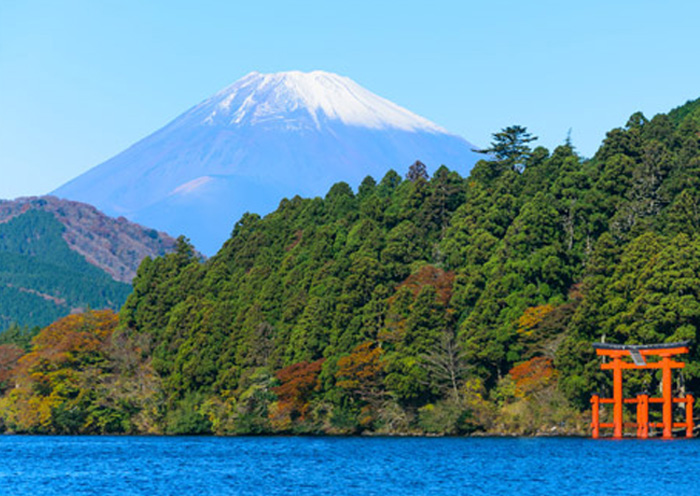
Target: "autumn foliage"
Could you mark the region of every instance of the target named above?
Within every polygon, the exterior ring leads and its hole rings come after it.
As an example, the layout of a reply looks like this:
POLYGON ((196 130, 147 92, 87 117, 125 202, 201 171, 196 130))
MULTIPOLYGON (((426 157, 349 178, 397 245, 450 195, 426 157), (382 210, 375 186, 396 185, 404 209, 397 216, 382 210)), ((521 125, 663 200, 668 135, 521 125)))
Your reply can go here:
POLYGON ((365 401, 369 401, 375 398, 381 388, 381 375, 383 371, 382 354, 382 349, 374 342, 369 341, 356 346, 351 354, 341 358, 338 362, 338 371, 336 372, 337 386, 350 392, 357 395, 361 399, 365 401))
POLYGON ((556 377, 556 372, 550 359, 542 357, 535 357, 512 368, 509 373, 515 383, 517 396, 527 396, 550 385, 556 377))
POLYGON ((24 353, 22 349, 14 345, 9 344, 7 345, 0 345, 0 386, 4 386, 7 387, 13 375, 13 371, 17 364, 18 360, 24 353))
POLYGON ((108 373, 106 357, 110 337, 118 322, 117 314, 110 310, 87 312, 66 317, 45 328, 33 339, 31 351, 19 359, 15 368, 11 373, 16 386, 2 401, 3 420, 9 429, 20 432, 69 433, 119 431, 119 426, 113 423, 113 412, 109 407, 100 404, 103 399, 99 397, 97 387, 108 373))
POLYGON ((545 317, 555 309, 554 305, 548 304, 527 308, 519 319, 518 322, 518 332, 527 335, 531 334, 534 329, 542 322, 545 317))
POLYGON ((305 361, 288 366, 278 371, 275 375, 281 384, 273 388, 273 392, 277 395, 278 401, 271 407, 270 420, 276 427, 283 430, 294 420, 304 421, 309 408, 312 393, 318 390, 320 386, 318 377, 325 359, 321 359, 310 363, 305 361))
POLYGON ((445 271, 432 265, 425 265, 419 269, 416 273, 412 274, 401 283, 397 289, 404 287, 408 288, 415 298, 423 287, 429 285, 435 288, 437 295, 437 299, 442 305, 446 305, 452 296, 452 289, 455 276, 454 272, 449 271, 445 271))
POLYGON ((31 364, 45 359, 55 363, 59 363, 73 360, 86 354, 98 353, 105 344, 107 339, 116 327, 118 322, 118 317, 112 310, 102 310, 71 315, 59 320, 43 330, 34 338, 31 352, 21 360, 25 363, 31 364))

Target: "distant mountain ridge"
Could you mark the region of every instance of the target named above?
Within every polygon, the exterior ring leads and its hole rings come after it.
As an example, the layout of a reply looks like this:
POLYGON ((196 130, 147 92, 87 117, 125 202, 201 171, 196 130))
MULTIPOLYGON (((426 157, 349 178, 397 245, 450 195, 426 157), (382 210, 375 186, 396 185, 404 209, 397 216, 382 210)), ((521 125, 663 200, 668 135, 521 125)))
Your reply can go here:
POLYGON ((109 160, 74 179, 53 192, 57 196, 91 203, 112 216, 123 215, 131 220, 163 230, 174 235, 186 234, 204 254, 213 254, 229 236, 236 221, 247 211, 264 214, 274 210, 283 197, 324 195, 334 182, 343 181, 358 185, 367 174, 379 179, 390 169, 403 169, 420 158, 431 172, 444 163, 466 173, 478 159, 470 143, 422 117, 370 92, 348 78, 320 71, 305 73, 293 71, 274 74, 251 73, 183 114, 159 130, 109 160))
POLYGON ((64 228, 63 237, 69 248, 84 257, 86 261, 110 275, 114 280, 127 283, 131 282, 141 261, 147 256, 155 257, 171 252, 175 249, 176 241, 165 233, 133 223, 122 217, 112 218, 104 214, 91 205, 78 202, 63 200, 51 196, 19 198, 15 200, 0 200, 0 224, 4 224, 30 210, 40 210, 52 214, 64 228))
POLYGON ((173 251, 177 242, 165 234, 132 223, 123 218, 113 219, 106 216, 90 205, 62 200, 52 197, 34 197, 0 202, 0 331, 13 323, 30 326, 43 326, 70 313, 88 308, 106 308, 119 309, 131 291, 130 283, 141 260, 147 256, 154 257, 173 251))

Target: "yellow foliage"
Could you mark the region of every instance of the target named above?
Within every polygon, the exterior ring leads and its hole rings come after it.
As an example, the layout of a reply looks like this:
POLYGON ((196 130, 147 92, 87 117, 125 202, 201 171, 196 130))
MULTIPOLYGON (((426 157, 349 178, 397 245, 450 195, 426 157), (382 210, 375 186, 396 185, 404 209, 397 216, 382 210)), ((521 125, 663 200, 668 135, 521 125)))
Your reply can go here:
POLYGON ((335 375, 337 380, 337 386, 343 389, 355 399, 367 403, 361 410, 358 420, 362 426, 369 426, 376 416, 376 410, 379 410, 384 397, 384 392, 382 384, 382 378, 384 373, 383 350, 376 342, 368 341, 355 347, 351 354, 343 357, 338 362, 338 370, 335 375))
POLYGON ((554 310, 554 306, 550 304, 543 305, 527 308, 519 319, 517 332, 521 334, 530 335, 536 326, 540 324, 545 317, 554 310))

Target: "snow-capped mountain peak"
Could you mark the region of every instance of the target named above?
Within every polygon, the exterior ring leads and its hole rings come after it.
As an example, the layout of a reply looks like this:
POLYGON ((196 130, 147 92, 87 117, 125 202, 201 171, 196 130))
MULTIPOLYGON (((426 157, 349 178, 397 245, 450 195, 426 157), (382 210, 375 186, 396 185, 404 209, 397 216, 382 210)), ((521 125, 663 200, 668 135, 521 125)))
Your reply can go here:
POLYGON ((326 120, 339 121, 346 125, 364 127, 372 129, 392 129, 446 133, 443 128, 367 90, 348 78, 323 71, 304 72, 290 71, 270 74, 252 72, 196 107, 191 113, 204 123, 213 125, 232 126, 278 123, 295 127, 304 125, 320 128, 326 120))
POLYGON ((306 73, 294 71, 271 74, 251 73, 182 114, 171 122, 122 152, 57 189, 54 195, 93 204, 110 215, 121 216, 175 235, 186 234, 201 252, 210 255, 216 252, 244 211, 267 214, 276 208, 283 197, 324 195, 334 182, 343 181, 356 186, 369 174, 379 181, 391 167, 402 173, 414 160, 421 159, 431 172, 443 164, 465 173, 481 157, 472 151, 473 145, 427 120, 365 89, 348 78, 321 71, 306 73))

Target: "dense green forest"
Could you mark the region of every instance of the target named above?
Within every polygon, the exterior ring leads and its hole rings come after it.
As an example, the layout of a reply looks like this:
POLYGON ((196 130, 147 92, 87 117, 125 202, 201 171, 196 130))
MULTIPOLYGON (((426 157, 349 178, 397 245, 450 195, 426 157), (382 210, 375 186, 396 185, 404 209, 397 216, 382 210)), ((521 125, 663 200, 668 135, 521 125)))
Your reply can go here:
MULTIPOLYGON (((7 389, 0 408, 5 429, 16 432, 252 433, 413 434, 534 433, 585 433, 589 393, 610 388, 591 346, 591 342, 646 343, 695 339, 700 323, 700 100, 651 119, 635 113, 624 127, 610 131, 593 159, 582 159, 569 141, 552 151, 537 146, 525 128, 514 125, 494 135, 489 159, 478 162, 466 178, 442 166, 430 178, 419 161, 403 177, 393 170, 377 180, 367 177, 356 190, 339 182, 323 198, 283 200, 276 211, 263 218, 246 213, 217 255, 203 263, 182 238, 175 253, 143 262, 119 318, 108 312, 91 312, 62 320, 41 331, 26 354, 15 344, 0 345, 0 379, 7 389)), ((700 381, 699 352, 694 347, 681 386, 697 392, 700 381)), ((658 387, 656 375, 630 374, 629 393, 658 387)))
POLYGON ((74 310, 107 307, 117 309, 121 306, 130 292, 129 285, 115 281, 106 273, 86 261, 81 255, 70 249, 62 236, 64 227, 51 213, 32 209, 0 225, 0 331, 15 323, 30 326, 45 326, 74 310))

